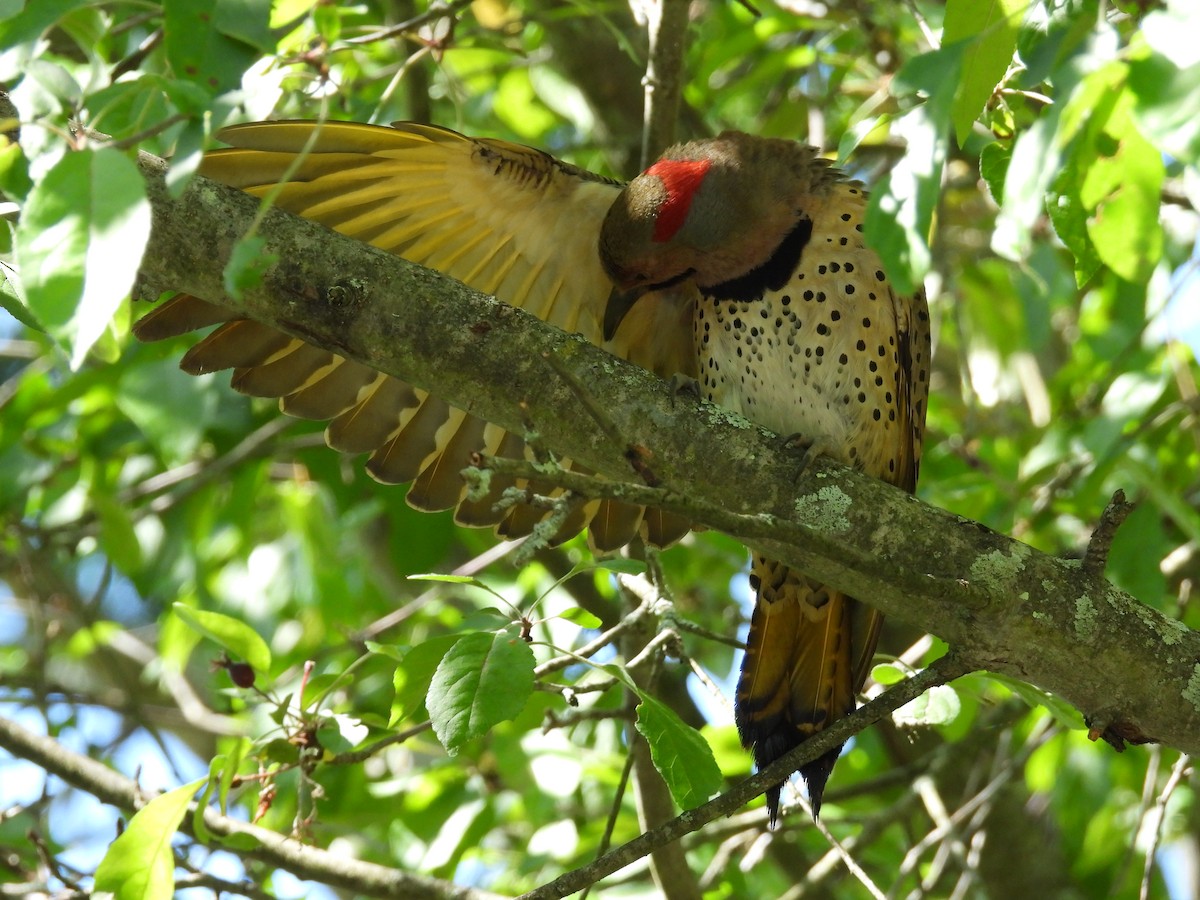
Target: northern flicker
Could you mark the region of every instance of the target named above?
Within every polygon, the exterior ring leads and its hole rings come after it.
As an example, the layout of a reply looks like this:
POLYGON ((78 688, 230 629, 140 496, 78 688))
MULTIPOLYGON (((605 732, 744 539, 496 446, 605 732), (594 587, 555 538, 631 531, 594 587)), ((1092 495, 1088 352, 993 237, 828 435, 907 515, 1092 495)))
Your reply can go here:
MULTIPOLYGON (((574 167, 536 150, 423 125, 372 126, 338 123, 279 122, 236 126, 221 134, 233 147, 208 155, 201 172, 261 197, 287 174, 278 206, 435 269, 589 339, 663 376, 695 377, 707 398, 783 435, 798 435, 840 461, 911 491, 917 480, 927 397, 930 333, 924 295, 896 296, 876 254, 863 243, 864 192, 804 144, 731 132, 676 147, 626 186, 574 167)), ((223 324, 188 353, 182 365, 193 373, 233 367, 233 387, 253 395, 278 397, 285 413, 331 420, 326 438, 338 450, 368 453, 371 473, 385 482, 412 482, 408 500, 421 509, 454 508, 463 524, 493 525, 509 537, 529 532, 540 514, 525 510, 494 513, 494 497, 469 502, 457 473, 473 450, 512 456, 526 452, 520 440, 399 381, 194 298, 182 295, 142 318, 134 330, 144 339, 158 339, 215 323, 223 324)), ((882 619, 876 611, 780 563, 753 552, 750 578, 756 597, 736 698, 736 726, 760 769, 851 710, 868 674, 882 619)), ((638 534, 663 546, 685 534, 687 523, 668 515, 598 501, 580 509, 559 533, 564 538, 586 526, 598 549, 617 548, 638 534)), ((802 768, 815 815, 838 750, 802 768)), ((781 784, 767 794, 771 822, 778 817, 781 784)))

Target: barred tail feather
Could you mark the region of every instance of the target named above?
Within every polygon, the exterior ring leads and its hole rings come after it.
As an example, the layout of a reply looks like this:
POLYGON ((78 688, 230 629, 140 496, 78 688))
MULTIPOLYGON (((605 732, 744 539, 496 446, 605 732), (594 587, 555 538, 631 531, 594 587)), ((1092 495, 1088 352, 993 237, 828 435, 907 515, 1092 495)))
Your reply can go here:
MULTIPOLYGON (((750 579, 757 596, 737 691, 736 720, 742 742, 751 751, 760 770, 855 708, 855 695, 863 684, 878 633, 879 614, 870 614, 863 624, 854 600, 781 564, 756 554, 750 579)), ((799 769, 807 785, 815 817, 819 812, 825 785, 840 752, 840 746, 799 769)), ((782 783, 767 790, 767 802, 772 827, 777 823, 782 783)))

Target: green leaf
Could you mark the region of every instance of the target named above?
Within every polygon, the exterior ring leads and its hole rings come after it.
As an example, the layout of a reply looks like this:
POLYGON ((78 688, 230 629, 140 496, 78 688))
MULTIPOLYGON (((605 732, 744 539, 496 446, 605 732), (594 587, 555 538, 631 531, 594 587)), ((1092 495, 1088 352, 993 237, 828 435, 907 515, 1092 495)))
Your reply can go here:
POLYGON ((596 666, 597 671, 602 671, 614 678, 619 683, 623 685, 632 691, 637 692, 638 689, 629 674, 622 665, 615 662, 596 666))
POLYGON ((271 0, 219 0, 216 4, 216 27, 223 35, 247 44, 265 53, 274 53, 276 45, 270 30, 271 0))
POLYGON ((20 284, 19 273, 6 266, 0 266, 0 306, 14 318, 32 330, 45 333, 44 328, 31 313, 24 299, 24 291, 20 284))
POLYGON ((488 631, 505 625, 513 621, 513 614, 490 606, 474 610, 464 617, 460 626, 465 630, 483 630, 488 631))
POLYGON ((214 95, 240 86, 242 75, 258 58, 258 50, 274 49, 268 30, 270 11, 269 0, 173 0, 165 5, 164 26, 166 55, 177 77, 192 81, 214 95))
POLYGON ((206 782, 201 779, 154 798, 133 816, 124 832, 112 843, 96 871, 94 889, 98 893, 109 892, 118 900, 168 900, 174 895, 174 874, 175 862, 171 842, 197 789, 206 782))
POLYGON ((66 645, 67 655, 75 659, 86 659, 94 655, 98 647, 109 645, 123 630, 118 623, 105 620, 97 620, 89 626, 80 628, 73 632, 66 645))
POLYGON ((438 665, 428 691, 426 702, 435 733, 450 754, 455 754, 470 740, 482 735, 495 725, 519 714, 533 690, 534 654, 515 628, 497 633, 473 633, 459 639, 438 665))
POLYGON ((1065 147, 1078 136, 1091 129, 1093 133, 1099 132, 1108 120, 1121 97, 1128 70, 1125 62, 1113 61, 1091 72, 1082 78, 1061 109, 1061 120, 1058 125, 1057 141, 1060 146, 1065 147))
POLYGON ((311 676, 305 683, 300 702, 301 709, 309 709, 323 700, 326 694, 336 686, 344 685, 348 686, 354 683, 354 674, 347 672, 339 673, 325 673, 311 676))
POLYGON ((68 153, 30 190, 16 234, 16 249, 29 308, 52 336, 70 352, 71 366, 78 368, 90 347, 100 338, 132 286, 150 231, 150 211, 142 178, 132 162, 116 150, 105 148, 68 153))
POLYGON ((1146 491, 1159 509, 1193 542, 1200 542, 1200 514, 1180 491, 1171 489, 1164 481, 1162 472, 1155 467, 1147 464, 1131 455, 1122 460, 1121 467, 1126 476, 1133 478, 1138 487, 1146 491))
POLYGON ((215 840, 204 821, 204 812, 212 794, 216 789, 221 813, 226 815, 228 794, 243 758, 252 745, 248 737, 238 737, 221 742, 229 748, 228 752, 218 754, 212 759, 204 791, 198 799, 192 818, 192 826, 197 839, 204 843, 209 843, 215 840))
POLYGON ((898 163, 871 193, 864 224, 866 241, 879 254, 897 294, 909 294, 923 280, 931 265, 930 237, 934 212, 940 192, 941 175, 948 143, 946 136, 963 47, 956 46, 927 53, 910 60, 895 77, 893 88, 898 96, 927 97, 924 102, 893 122, 893 132, 907 140, 907 151, 898 163))
POLYGON ((271 741, 259 748, 259 752, 266 755, 267 760, 284 765, 294 765, 298 756, 298 747, 285 738, 279 738, 271 741))
POLYGON ((142 432, 168 465, 179 464, 190 459, 206 436, 205 427, 213 420, 217 405, 217 399, 204 381, 181 371, 176 359, 171 358, 130 367, 122 373, 116 398, 117 406, 142 432))
POLYGON ((1099 269, 1101 262, 1088 230, 1088 212, 1080 202, 1076 185, 1078 181, 1078 170, 1075 160, 1072 156, 1064 165, 1051 193, 1047 198, 1047 211, 1056 233, 1074 257, 1076 282, 1079 287, 1085 285, 1099 269))
POLYGON ((1120 277, 1135 283, 1145 283, 1161 259, 1163 238, 1159 217, 1164 169, 1161 155, 1137 130, 1130 115, 1130 105, 1128 95, 1113 111, 1101 133, 1095 136, 1093 144, 1095 154, 1080 183, 1079 200, 1091 213, 1086 226, 1099 258, 1120 277))
POLYGON ((871 671, 871 677, 879 684, 885 686, 889 686, 897 684, 905 680, 908 676, 907 670, 898 664, 894 663, 887 663, 874 666, 871 671))
POLYGON ((1001 207, 992 237, 992 248, 999 255, 1011 260, 1024 260, 1031 254, 1032 230, 1042 211, 1046 193, 1059 167, 1059 152, 1056 142, 1056 130, 1060 107, 1055 106, 1021 133, 1016 140, 1006 169, 1001 207))
POLYGON ((584 628, 593 629, 598 629, 603 623, 597 616, 579 607, 573 607, 563 611, 560 615, 562 619, 572 622, 584 628))
POLYGON ((489 589, 484 583, 473 577, 469 576, 448 574, 430 573, 424 573, 422 574, 412 574, 407 576, 407 580, 420 581, 428 581, 457 584, 467 584, 488 590, 489 589))
POLYGON ((984 146, 981 151, 979 161, 980 173, 988 187, 994 201, 998 204, 1002 201, 1005 181, 1011 156, 1011 148, 1003 143, 996 141, 984 146))
POLYGON ((49 27, 74 9, 88 5, 89 0, 34 0, 25 4, 25 8, 11 17, 0 15, 0 49, 5 49, 33 42, 49 27))
POLYGON ((398 663, 402 661, 406 652, 403 647, 391 644, 386 644, 368 640, 363 642, 365 647, 369 652, 379 655, 385 656, 393 661, 398 663))
POLYGON ((1142 132, 1164 152, 1191 166, 1200 165, 1200 63, 1183 69, 1177 68, 1161 56, 1154 54, 1129 63, 1128 85, 1135 97, 1134 114, 1142 132))
POLYGON ((862 144, 869 143, 877 137, 882 140, 886 138, 887 132, 893 120, 892 113, 880 113, 876 115, 870 115, 851 124, 843 134, 839 142, 837 150, 837 165, 844 167, 856 149, 862 144))
POLYGON ((403 654, 395 671, 393 681, 395 690, 389 721, 389 726, 394 726, 411 715, 423 705, 435 672, 445 655, 460 638, 459 633, 431 638, 413 647, 403 654))
POLYGON ((1081 730, 1086 728, 1080 712, 1068 703, 1052 694, 1014 678, 1001 674, 988 671, 985 676, 996 682, 1003 685, 1032 708, 1044 707, 1060 724, 1070 729, 1081 730))
POLYGON ((943 25, 943 45, 969 40, 963 55, 961 75, 951 114, 960 147, 970 135, 974 122, 1007 71, 1015 51, 1020 21, 1028 4, 1022 0, 990 0, 986 3, 975 0, 948 0, 943 25))
POLYGON ((33 184, 29 171, 28 161, 19 145, 0 137, 0 192, 15 200, 23 200, 32 188, 33 184))
POLYGON ((496 84, 494 96, 494 108, 496 117, 525 140, 536 141, 556 124, 558 118, 536 99, 528 67, 511 67, 506 68, 496 84))
POLYGON ((350 751, 362 744, 369 734, 369 728, 356 718, 341 714, 337 714, 322 717, 318 725, 317 734, 321 745, 327 753, 337 754, 350 751))
POLYGON ((127 574, 136 574, 142 567, 143 561, 140 542, 135 531, 130 507, 119 502, 107 492, 93 489, 89 495, 89 502, 99 519, 101 527, 99 538, 105 552, 119 569, 127 574))
POLYGON ((897 725, 906 726, 928 726, 945 725, 955 721, 961 710, 961 701, 956 690, 948 685, 935 685, 923 694, 893 712, 893 718, 897 725))
POLYGON ((99 90, 90 92, 85 99, 90 122, 108 134, 122 138, 133 135, 151 122, 160 122, 176 112, 169 104, 162 86, 166 80, 158 75, 143 75, 136 80, 122 80, 99 90))
POLYGON ((239 853, 250 853, 261 848, 263 844, 256 835, 248 832, 234 832, 236 833, 222 835, 220 841, 222 848, 239 853))
POLYGON ((620 557, 594 560, 592 567, 609 571, 620 574, 628 574, 632 575, 641 574, 647 570, 647 566, 644 561, 620 557))
POLYGON ((263 638, 247 624, 237 619, 220 613, 192 608, 176 601, 172 606, 175 614, 195 630, 219 644, 237 659, 244 661, 257 671, 267 673, 271 666, 271 656, 269 648, 263 638))
POLYGON ((407 580, 439 582, 443 583, 468 585, 486 591, 499 599, 507 605, 507 600, 500 594, 485 583, 475 577, 449 574, 425 573, 423 574, 415 574, 407 576, 407 580))
POLYGON ((652 761, 668 786, 675 801, 683 809, 690 809, 704 802, 721 788, 722 776, 711 749, 699 731, 688 725, 669 707, 639 690, 636 726, 649 745, 652 761))
POLYGON ((1141 21, 1142 33, 1147 44, 1156 52, 1180 68, 1190 67, 1200 61, 1197 51, 1196 36, 1200 31, 1200 6, 1188 0, 1168 0, 1163 4, 1157 4, 1158 8, 1146 15, 1141 21))
POLYGON ((204 821, 204 811, 213 792, 217 787, 220 778, 228 763, 228 756, 219 753, 210 760, 209 774, 192 815, 192 827, 198 840, 203 843, 209 843, 214 838, 204 821))
POLYGON ((1113 539, 1107 561, 1106 576, 1124 590, 1148 605, 1162 610, 1164 600, 1171 595, 1160 563, 1173 547, 1167 537, 1163 524, 1163 510, 1154 504, 1139 504, 1122 525, 1113 539))

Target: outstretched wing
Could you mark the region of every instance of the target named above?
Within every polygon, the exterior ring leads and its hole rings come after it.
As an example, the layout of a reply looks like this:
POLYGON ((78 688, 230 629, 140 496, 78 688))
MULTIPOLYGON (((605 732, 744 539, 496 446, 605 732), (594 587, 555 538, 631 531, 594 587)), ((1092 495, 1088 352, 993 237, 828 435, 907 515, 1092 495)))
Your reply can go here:
MULTIPOLYGON (((665 296, 639 303, 609 343, 603 340, 603 315, 612 287, 599 262, 597 244, 602 219, 621 188, 618 183, 567 164, 540 151, 501 141, 469 138, 447 129, 410 123, 387 127, 347 123, 286 121, 235 126, 219 135, 232 146, 207 155, 200 173, 261 198, 286 179, 274 202, 281 208, 445 274, 599 344, 663 376, 692 371, 690 298, 665 296)), ((285 413, 330 421, 325 437, 336 450, 369 454, 367 469, 385 483, 412 482, 408 500, 421 509, 457 508, 456 519, 467 525, 495 525, 503 536, 527 534, 542 516, 525 506, 497 513, 493 506, 506 485, 497 483, 487 498, 468 502, 459 472, 473 451, 519 457, 528 452, 520 439, 399 380, 185 294, 155 309, 136 324, 135 333, 144 340, 157 340, 221 322, 220 326, 189 351, 182 365, 193 374, 232 367, 234 388, 255 396, 278 397, 285 413)), ((671 543, 687 529, 684 522, 619 504, 592 502, 577 509, 558 535, 564 539, 590 523, 592 540, 601 549, 613 549, 642 532, 655 543, 671 543)))

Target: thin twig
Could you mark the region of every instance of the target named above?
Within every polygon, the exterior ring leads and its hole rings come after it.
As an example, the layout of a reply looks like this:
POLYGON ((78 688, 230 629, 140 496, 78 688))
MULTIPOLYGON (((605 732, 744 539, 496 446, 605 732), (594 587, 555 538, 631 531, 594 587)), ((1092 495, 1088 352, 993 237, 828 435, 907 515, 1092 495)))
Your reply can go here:
POLYGON ((469 483, 478 477, 482 470, 516 478, 539 478, 550 484, 592 499, 616 499, 636 505, 654 506, 663 504, 671 494, 660 488, 629 482, 615 481, 559 468, 551 470, 522 459, 490 456, 481 454, 475 460, 476 465, 464 469, 463 474, 469 483))
POLYGON ((346 39, 344 43, 352 45, 361 45, 373 43, 404 35, 419 27, 444 18, 453 18, 456 13, 471 5, 472 0, 453 0, 453 2, 443 5, 431 5, 427 11, 405 21, 358 37, 346 39))
POLYGON ((1107 894, 1110 899, 1119 895, 1133 864, 1133 859, 1145 842, 1137 838, 1146 828, 1155 800, 1155 794, 1162 757, 1162 748, 1158 746, 1150 746, 1147 753, 1147 763, 1143 780, 1143 788, 1136 819, 1138 826, 1134 840, 1128 844, 1116 869, 1107 894))
POLYGON ((327 761, 326 765, 351 765, 359 763, 378 753, 387 747, 400 743, 431 729, 433 724, 429 719, 403 730, 390 734, 368 746, 354 751, 349 751, 338 754, 327 761))
POLYGON ((559 900, 646 856, 654 850, 702 827, 713 820, 736 810, 789 776, 802 765, 839 746, 855 734, 936 685, 943 684, 966 673, 971 668, 951 652, 917 675, 900 684, 785 755, 762 771, 740 783, 715 799, 683 813, 665 824, 642 835, 591 863, 570 872, 521 896, 520 900, 559 900))
POLYGON ((1019 766, 1023 766, 1029 756, 1059 730, 1056 725, 1048 725, 1039 733, 1035 733, 1023 746, 1020 753, 1015 756, 980 790, 962 805, 943 823, 936 826, 908 850, 898 870, 893 893, 897 891, 901 882, 899 876, 906 875, 915 869, 925 851, 941 842, 961 823, 981 807, 992 800, 995 795, 1010 779, 1019 766))
POLYGON ((108 146, 117 149, 129 149, 137 146, 142 142, 163 132, 178 123, 188 121, 191 116, 181 113, 177 113, 139 132, 121 139, 112 141, 108 146))
POLYGON ((588 658, 606 646, 612 643, 625 631, 641 621, 651 610, 650 604, 645 601, 626 615, 614 626, 576 650, 553 658, 537 666, 534 671, 535 678, 539 679, 588 658))
MULTIPOLYGON (((958 761, 964 753, 969 754, 975 749, 971 745, 943 743, 923 758, 901 767, 872 780, 861 787, 840 788, 826 796, 826 805, 849 798, 892 788, 898 784, 908 784, 908 790, 894 801, 881 805, 858 832, 842 841, 844 848, 860 856, 877 841, 896 827, 897 823, 906 822, 911 810, 919 801, 913 785, 916 775, 923 773, 937 779, 958 761)), ((1013 699, 985 713, 972 737, 976 743, 994 745, 997 728, 1006 732, 1012 723, 1026 714, 1028 709, 1023 702, 1013 699)), ((803 879, 783 896, 780 900, 800 900, 812 893, 821 893, 821 887, 839 869, 841 858, 835 850, 831 849, 809 867, 803 879)))
POLYGON ((1163 825, 1165 821, 1167 804, 1171 796, 1188 771, 1191 760, 1187 754, 1181 754, 1172 768, 1167 780, 1155 803, 1155 807, 1152 813, 1155 823, 1152 839, 1146 849, 1145 863, 1139 895, 1140 900, 1148 899, 1155 854, 1161 840, 1163 825))
POLYGON ((632 721, 633 715, 629 710, 622 708, 598 708, 594 707, 587 709, 572 709, 560 714, 552 710, 548 710, 541 728, 542 733, 546 734, 553 730, 561 728, 569 728, 586 721, 606 721, 611 720, 632 721))
POLYGON ((40 833, 35 829, 30 829, 25 836, 33 845, 38 857, 47 871, 56 879, 60 881, 69 888, 82 893, 84 889, 78 876, 82 874, 72 869, 73 874, 67 871, 68 867, 61 863, 40 833))
MULTIPOLYGON (((132 53, 115 64, 109 76, 112 83, 117 82, 123 74, 138 70, 146 58, 163 42, 165 35, 164 28, 158 28, 146 37, 132 53)), ((142 21, 131 20, 117 27, 122 29, 142 24, 142 21)), ((135 19, 146 20, 151 18, 157 13, 148 13, 135 19)), ((118 29, 113 29, 112 36, 118 35, 118 29)))
POLYGON ((948 900, 963 900, 966 896, 975 896, 975 893, 969 893, 979 879, 979 868, 983 850, 986 843, 988 832, 982 828, 975 831, 971 838, 962 870, 951 894, 948 900))
POLYGON ((654 638, 645 644, 641 651, 627 661, 624 667, 628 670, 636 669, 649 661, 655 661, 667 655, 678 655, 673 652, 679 639, 677 634, 668 628, 656 634, 654 638))
MULTIPOLYGON (((654 693, 663 669, 663 660, 679 642, 676 632, 661 627, 660 610, 670 606, 660 591, 660 583, 644 576, 618 575, 617 582, 628 603, 649 607, 650 614, 642 619, 639 626, 625 632, 618 643, 619 652, 627 661, 625 667, 634 684, 625 693, 624 707, 633 715, 646 693, 654 693)), ((649 743, 631 721, 626 730, 628 751, 632 762, 632 784, 639 825, 645 831, 652 830, 673 819, 676 808, 672 794, 654 761, 649 743)), ((652 849, 648 860, 653 881, 663 900, 701 900, 695 874, 688 863, 684 849, 678 841, 652 849)), ((647 560, 653 573, 655 561, 647 560)))
POLYGON ((38 341, 11 338, 7 339, 0 339, 0 359, 17 359, 32 360, 40 358, 45 351, 38 341))
MULTIPOLYGON (((382 633, 401 624, 417 611, 426 606, 437 594, 440 589, 435 587, 423 592, 403 606, 372 622, 351 636, 350 640, 355 644, 378 639, 382 633)), ((488 566, 497 561, 519 546, 520 541, 501 541, 453 570, 450 574, 457 576, 473 576, 488 566)))
POLYGON ((707 690, 713 700, 724 707, 732 719, 732 710, 728 698, 720 686, 716 684, 709 674, 692 656, 684 654, 681 658, 681 662, 687 664, 693 674, 707 690))
MULTIPOLYGON (((179 876, 175 880, 176 891, 192 888, 208 888, 216 896, 227 894, 252 898, 256 900, 274 900, 276 894, 263 888, 257 883, 248 879, 234 881, 218 877, 209 873, 198 871, 193 868, 191 874, 179 876)), ((186 860, 176 859, 176 865, 182 865, 186 860)))
MULTIPOLYGON (((606 822, 605 830, 597 850, 597 862, 607 854, 621 809, 625 792, 628 786, 634 762, 634 757, 632 752, 626 754, 625 762, 613 799, 606 822)), ((595 882, 591 882, 584 888, 580 900, 585 900, 595 882)))
POLYGON ((577 685, 566 685, 547 682, 535 682, 534 689, 548 693, 560 694, 569 705, 576 706, 578 702, 576 698, 582 694, 604 692, 619 684, 617 678, 609 677, 577 685))
MULTIPOLYGON (((835 837, 826 824, 820 819, 813 815, 813 821, 817 829, 830 845, 852 876, 859 881, 876 900, 887 900, 886 896, 859 864, 847 847, 835 837)), ((812 814, 811 806, 807 799, 803 799, 802 805, 808 815, 812 814)))

